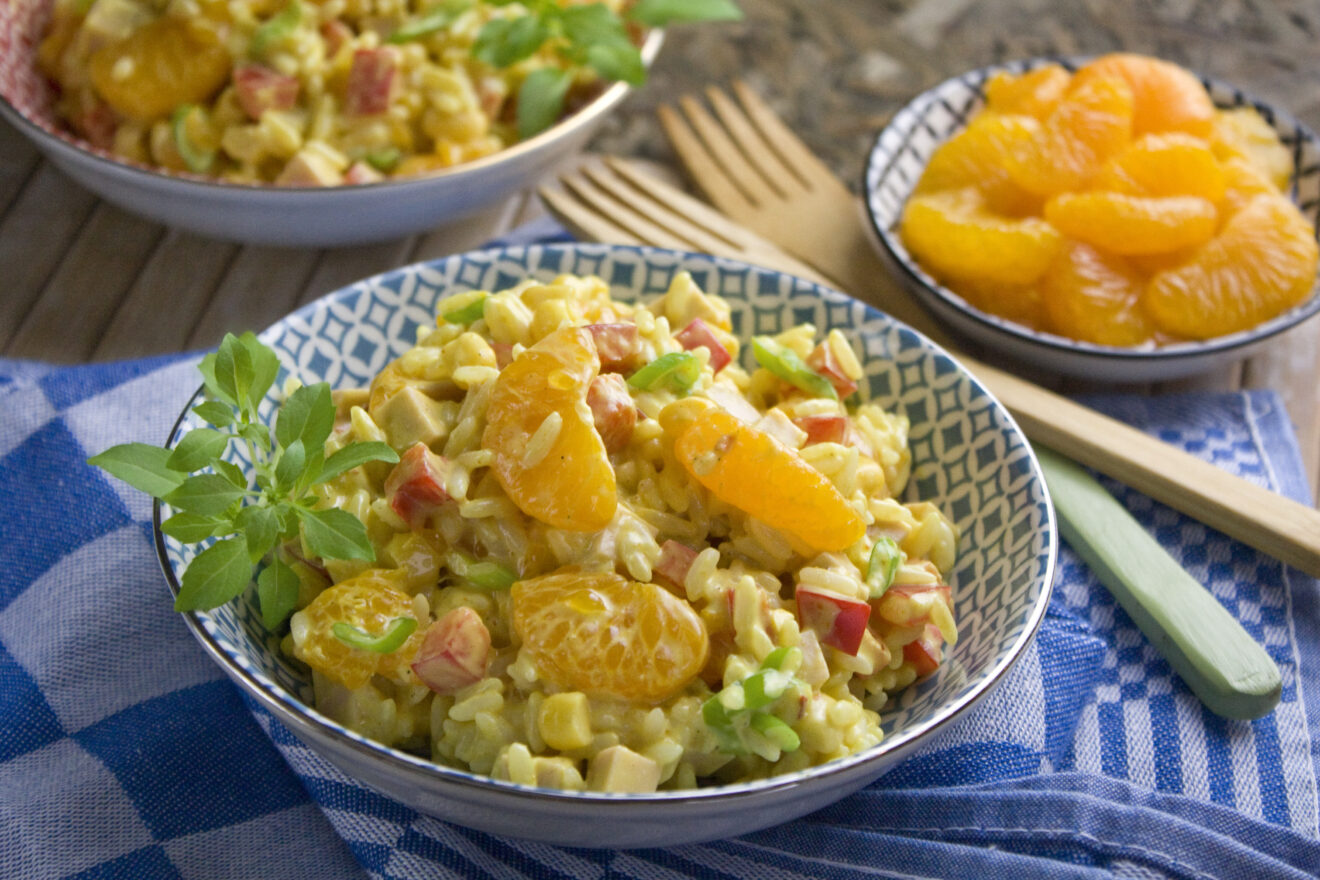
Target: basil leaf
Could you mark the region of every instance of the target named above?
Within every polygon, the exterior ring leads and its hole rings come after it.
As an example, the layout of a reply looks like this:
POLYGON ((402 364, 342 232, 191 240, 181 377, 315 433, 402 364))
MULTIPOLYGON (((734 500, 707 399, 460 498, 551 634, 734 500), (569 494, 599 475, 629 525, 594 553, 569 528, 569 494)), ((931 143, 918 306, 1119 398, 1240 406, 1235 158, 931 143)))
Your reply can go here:
POLYGON ((319 448, 323 446, 333 428, 335 410, 330 389, 327 383, 322 382, 298 388, 292 393, 279 411, 275 427, 275 437, 278 444, 286 449, 296 441, 301 440, 304 448, 319 448))
POLYGON ((228 436, 209 428, 197 428, 185 434, 174 448, 166 462, 166 467, 185 473, 191 473, 199 470, 210 464, 223 453, 228 444, 228 436))
POLYGON ((234 519, 234 524, 246 539, 249 558, 254 565, 276 546, 280 539, 278 517, 270 507, 248 506, 241 509, 234 519))
POLYGON ((539 49, 549 35, 549 31, 540 19, 530 14, 519 18, 507 19, 494 19, 482 27, 472 48, 472 53, 475 58, 494 67, 501 68, 510 66, 531 56, 539 49))
POLYGON ((227 477, 217 474, 202 474, 188 478, 176 489, 166 495, 163 500, 179 510, 206 516, 223 514, 233 504, 243 497, 244 491, 235 486, 227 477))
POLYGON ((222 385, 217 375, 218 352, 213 352, 204 356, 198 366, 199 371, 203 377, 203 383, 208 395, 232 407, 237 405, 237 400, 231 391, 227 391, 222 385))
POLYGON ((240 537, 217 542, 194 558, 184 573, 180 591, 173 606, 176 611, 208 610, 218 607, 241 593, 251 580, 252 566, 247 553, 246 542, 240 537))
POLYGON ((279 358, 273 350, 265 345, 251 332, 246 332, 238 339, 245 349, 251 362, 253 372, 247 398, 255 411, 270 389, 277 377, 280 366, 279 358))
POLYGON ((216 400, 208 400, 193 408, 192 412, 211 425, 218 427, 226 427, 232 424, 234 420, 233 408, 216 400))
POLYGON ((533 72, 526 77, 519 88, 517 107, 517 125, 520 138, 527 139, 554 124, 563 113, 565 96, 572 81, 572 75, 566 71, 553 68, 543 68, 533 72))
POLYGON ((355 442, 338 450, 327 459, 315 482, 325 482, 369 461, 382 461, 393 464, 399 462, 399 456, 393 449, 383 442, 371 441, 369 442, 355 442))
POLYGON ((112 447, 99 454, 88 459, 88 463, 104 470, 113 476, 153 497, 162 498, 170 494, 181 486, 187 475, 171 469, 167 463, 171 454, 170 450, 141 443, 128 443, 112 447))
POLYGON ((607 7, 599 2, 585 5, 571 6, 564 9, 561 18, 565 36, 572 42, 584 47, 605 43, 615 43, 620 42, 631 45, 626 29, 621 20, 607 7))
POLYGON ((239 466, 230 462, 217 459, 212 465, 218 473, 226 478, 232 484, 238 488, 246 491, 249 487, 248 477, 239 466))
POLYGON ((286 490, 295 485, 305 469, 307 461, 305 447, 301 439, 297 439, 282 451, 275 472, 276 485, 286 490))
POLYGON ((642 85, 646 79, 646 70, 639 50, 630 44, 611 44, 595 44, 588 48, 586 55, 586 64, 598 72, 602 77, 627 83, 634 86, 642 85))
POLYGON ((241 437, 265 452, 271 448, 269 427, 261 423, 254 422, 242 426, 239 431, 241 437))
POLYGON ((340 509, 314 510, 296 508, 308 546, 314 555, 324 558, 375 560, 374 550, 367 536, 364 524, 354 516, 340 509))
POLYGON ((234 523, 227 518, 203 516, 185 512, 181 512, 172 516, 161 524, 161 529, 164 534, 186 543, 198 543, 214 536, 233 533, 234 523))
POLYGON ((294 569, 277 559, 263 568, 257 579, 257 591, 263 625, 269 630, 275 631, 293 611, 297 605, 300 589, 300 580, 294 569))
POLYGON ((731 0, 639 0, 627 13, 630 19, 649 26, 663 26, 674 22, 689 21, 725 21, 742 20, 743 14, 739 7, 731 0))

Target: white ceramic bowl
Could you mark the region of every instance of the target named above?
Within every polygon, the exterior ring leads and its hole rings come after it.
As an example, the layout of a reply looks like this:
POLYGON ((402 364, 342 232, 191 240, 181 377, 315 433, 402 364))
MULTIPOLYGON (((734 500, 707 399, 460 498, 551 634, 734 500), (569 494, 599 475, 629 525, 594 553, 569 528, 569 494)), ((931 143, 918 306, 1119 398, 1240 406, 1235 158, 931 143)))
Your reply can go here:
MULTIPOLYGON (((882 720, 888 737, 873 749, 811 769, 759 782, 643 795, 613 795, 527 788, 444 766, 370 741, 313 710, 307 674, 278 653, 249 593, 212 612, 185 616, 196 637, 233 680, 319 754, 370 787, 424 813, 482 830, 575 846, 656 846, 727 837, 787 821, 846 796, 946 728, 999 681, 1031 639, 1046 609, 1055 567, 1057 532, 1046 488, 1030 447, 1006 411, 949 355, 912 330, 839 293, 775 272, 708 256, 603 245, 559 245, 478 252, 413 266, 362 281, 303 308, 261 334, 302 382, 327 381, 334 387, 358 387, 414 341, 417 325, 431 323, 437 299, 462 289, 500 289, 531 275, 547 280, 560 273, 600 275, 619 299, 654 299, 666 290, 675 272, 687 269, 701 287, 731 301, 735 332, 742 338, 807 321, 844 330, 865 360, 864 396, 907 413, 911 421, 912 494, 935 503, 957 523, 964 540, 951 579, 961 638, 936 676, 906 691, 882 720)), ((158 507, 156 541, 166 579, 177 593, 180 573, 196 550, 161 535, 158 507)), ((180 424, 191 428, 193 418, 185 407, 180 424)))
MULTIPOLYGON (((1050 62, 1074 69, 1083 61, 1042 58, 989 66, 952 78, 919 95, 900 110, 879 134, 869 155, 863 185, 869 215, 883 253, 898 276, 932 313, 958 333, 1002 354, 1061 375, 1115 382, 1141 382, 1173 379, 1207 371, 1241 358, 1267 344, 1268 340, 1320 311, 1320 284, 1309 299, 1283 314, 1246 331, 1199 342, 1188 342, 1160 347, 1128 348, 1090 344, 1039 331, 977 309, 955 292, 937 282, 910 256, 896 228, 904 206, 934 150, 959 131, 984 105, 984 83, 997 72, 1019 73, 1050 62)), ((1223 82, 1200 77, 1218 107, 1255 106, 1293 153, 1294 173, 1289 194, 1315 228, 1320 225, 1320 142, 1312 132, 1291 116, 1223 82)))
MULTIPOLYGON (((130 162, 94 146, 62 128, 53 113, 50 86, 36 69, 35 55, 53 0, 6 0, 0 4, 0 114, 26 136, 58 167, 84 187, 119 207, 170 226, 213 237, 263 245, 325 247, 381 241, 429 229, 439 223, 462 218, 520 192, 580 150, 606 116, 631 90, 617 82, 588 104, 542 133, 493 155, 424 176, 367 184, 304 188, 233 184, 130 162)), ((650 31, 641 50, 648 67, 660 49, 663 33, 650 31)))

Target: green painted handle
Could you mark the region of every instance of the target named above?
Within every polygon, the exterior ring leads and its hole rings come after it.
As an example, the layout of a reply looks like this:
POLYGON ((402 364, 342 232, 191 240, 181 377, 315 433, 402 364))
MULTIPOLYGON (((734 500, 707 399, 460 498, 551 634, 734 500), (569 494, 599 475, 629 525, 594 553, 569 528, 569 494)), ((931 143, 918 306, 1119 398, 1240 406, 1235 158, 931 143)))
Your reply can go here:
POLYGON ((1264 650, 1197 580, 1193 579, 1087 471, 1072 461, 1040 445, 1034 444, 1059 519, 1061 536, 1085 562, 1202 702, 1215 713, 1232 719, 1254 719, 1269 713, 1281 698, 1280 671, 1264 650))

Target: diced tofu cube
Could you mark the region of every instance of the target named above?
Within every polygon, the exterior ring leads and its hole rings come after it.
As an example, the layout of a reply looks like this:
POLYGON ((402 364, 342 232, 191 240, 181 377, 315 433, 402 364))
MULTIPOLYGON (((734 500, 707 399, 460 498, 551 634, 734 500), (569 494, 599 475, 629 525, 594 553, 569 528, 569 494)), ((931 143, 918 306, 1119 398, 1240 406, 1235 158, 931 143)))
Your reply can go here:
POLYGON ((586 747, 593 741, 588 700, 583 692, 569 692, 550 695, 541 704, 537 719, 540 735, 550 747, 560 751, 567 751, 586 747))
POLYGON ((776 408, 770 410, 763 415, 754 426, 761 431, 773 437, 788 448, 799 449, 806 443, 808 436, 807 432, 794 423, 783 411, 776 408))
POLYGON ((420 442, 430 448, 447 436, 448 431, 440 402, 431 398, 415 386, 408 385, 386 399, 375 411, 373 415, 377 423, 384 431, 391 446, 397 449, 410 447, 420 442))
POLYGON ((592 791, 627 793, 655 792, 660 781, 661 769, 658 763, 622 745, 615 745, 602 750, 590 762, 587 780, 587 788, 592 791))

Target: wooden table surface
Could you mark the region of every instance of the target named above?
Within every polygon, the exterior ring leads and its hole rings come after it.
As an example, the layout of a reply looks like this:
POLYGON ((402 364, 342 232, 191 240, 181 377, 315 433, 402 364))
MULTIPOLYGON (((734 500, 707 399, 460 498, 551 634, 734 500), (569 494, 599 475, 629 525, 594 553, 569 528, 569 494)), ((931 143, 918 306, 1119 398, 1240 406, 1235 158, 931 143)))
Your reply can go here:
MULTIPOLYGON (((593 143, 594 149, 672 162, 654 128, 654 107, 709 82, 746 74, 745 51, 789 42, 795 54, 779 67, 751 70, 749 80, 847 180, 853 157, 885 114, 931 83, 969 68, 1016 55, 1090 52, 1119 47, 1162 54, 1241 84, 1289 108, 1306 122, 1320 115, 1320 66, 1312 60, 1286 77, 1287 60, 1303 50, 1313 59, 1320 10, 1314 2, 1264 22, 1227 20, 1237 3, 1144 4, 1034 4, 1025 0, 923 0, 902 4, 877 4, 870 0, 741 0, 748 19, 735 27, 699 29, 694 38, 669 41, 647 87, 630 99, 593 143), (858 132, 818 116, 822 106, 851 99, 876 108, 858 132), (828 68, 831 57, 850 59, 846 68, 828 68), (1216 30, 1201 26, 1218 14, 1216 30), (875 46, 858 55, 858 41, 875 46)), ((264 328, 300 305, 361 278, 401 265, 466 250, 544 212, 534 194, 524 194, 475 216, 384 244, 323 250, 243 246, 168 229, 104 203, 64 176, 13 129, 0 120, 0 356, 66 363, 124 359, 214 346, 225 332, 264 328)), ((1155 393, 1194 389, 1272 388, 1282 395, 1299 437, 1303 460, 1315 488, 1320 468, 1320 321, 1313 320, 1278 338, 1261 354, 1189 381, 1119 390, 1155 393)))

